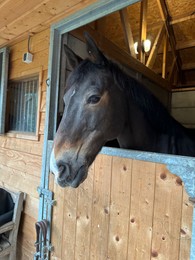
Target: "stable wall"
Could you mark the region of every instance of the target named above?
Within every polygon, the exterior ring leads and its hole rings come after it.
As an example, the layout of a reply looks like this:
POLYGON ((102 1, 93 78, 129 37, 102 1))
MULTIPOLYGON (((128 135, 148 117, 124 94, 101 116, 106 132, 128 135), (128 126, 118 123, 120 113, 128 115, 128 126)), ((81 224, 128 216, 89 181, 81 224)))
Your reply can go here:
POLYGON ((99 154, 90 169, 88 177, 85 181, 78 189, 68 188, 63 189, 56 185, 51 176, 50 187, 54 192, 54 197, 56 204, 53 209, 52 236, 51 242, 54 247, 54 252, 52 252, 51 259, 56 260, 85 260, 94 259, 103 260, 107 259, 116 260, 138 260, 161 259, 171 260, 175 259, 180 260, 190 260, 190 254, 193 206, 191 205, 180 178, 170 173, 164 165, 156 163, 140 161, 114 156, 99 154))
POLYGON ((35 239, 35 229, 34 225, 38 218, 38 213, 39 197, 37 189, 40 183, 41 170, 44 126, 46 95, 46 85, 48 62, 49 39, 50 35, 50 31, 49 29, 32 36, 30 43, 30 51, 34 54, 33 62, 30 64, 23 63, 22 60, 23 55, 27 50, 27 39, 9 47, 10 49, 9 79, 15 79, 37 73, 40 75, 40 101, 39 116, 38 136, 37 140, 32 140, 17 138, 12 135, 7 134, 0 136, 0 185, 9 189, 18 191, 22 191, 26 193, 26 197, 19 231, 18 254, 19 252, 18 259, 23 260, 32 259, 35 249, 34 245, 35 239))
POLYGON ((173 117, 180 122, 180 123, 189 128, 194 128, 195 130, 195 90, 193 89, 184 89, 182 90, 174 91, 172 94, 172 107, 171 112, 173 117))

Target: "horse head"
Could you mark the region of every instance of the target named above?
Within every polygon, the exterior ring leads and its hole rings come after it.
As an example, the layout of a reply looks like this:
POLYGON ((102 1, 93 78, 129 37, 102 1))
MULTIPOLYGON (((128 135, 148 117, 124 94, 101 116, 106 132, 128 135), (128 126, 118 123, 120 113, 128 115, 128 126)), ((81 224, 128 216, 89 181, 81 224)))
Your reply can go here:
POLYGON ((120 107, 119 102, 124 104, 125 96, 122 90, 116 86, 116 82, 113 78, 112 73, 109 68, 109 60, 103 54, 89 35, 85 33, 86 45, 90 57, 84 60, 79 57, 71 50, 67 46, 63 46, 69 63, 73 69, 67 80, 66 85, 65 94, 63 98, 65 106, 62 118, 56 134, 50 160, 50 168, 53 173, 58 184, 62 187, 70 186, 76 188, 86 179, 89 167, 104 144, 108 141, 116 138, 125 126, 125 110, 124 105, 120 107))

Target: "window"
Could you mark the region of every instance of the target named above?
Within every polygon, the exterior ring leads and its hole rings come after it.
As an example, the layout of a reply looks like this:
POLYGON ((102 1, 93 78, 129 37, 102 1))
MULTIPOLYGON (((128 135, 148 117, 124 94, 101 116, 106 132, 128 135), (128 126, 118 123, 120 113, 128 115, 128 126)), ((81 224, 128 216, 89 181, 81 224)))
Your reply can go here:
POLYGON ((12 81, 9 82, 8 91, 8 97, 7 101, 8 111, 7 127, 9 132, 19 132, 32 134, 36 134, 37 126, 38 99, 39 80, 38 77, 31 77, 33 78, 28 78, 20 80, 12 81))

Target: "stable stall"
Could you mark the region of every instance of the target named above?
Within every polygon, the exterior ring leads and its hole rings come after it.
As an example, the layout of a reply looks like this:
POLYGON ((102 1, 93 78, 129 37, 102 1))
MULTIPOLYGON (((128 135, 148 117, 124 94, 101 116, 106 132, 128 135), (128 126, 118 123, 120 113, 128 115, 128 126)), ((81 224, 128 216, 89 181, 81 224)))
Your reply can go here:
POLYGON ((195 221, 194 217, 195 179, 195 157, 189 157, 104 147, 92 165, 87 180, 77 189, 61 188, 55 183, 54 178, 49 169, 49 161, 55 135, 64 107, 62 99, 66 79, 70 72, 62 44, 66 44, 82 58, 87 56, 83 32, 88 31, 105 55, 119 63, 124 70, 150 90, 167 108, 178 121, 190 128, 194 128, 194 99, 195 83, 194 72, 195 68, 193 59, 195 50, 194 35, 194 1, 184 1, 177 3, 170 0, 145 0, 141 2, 136 0, 116 1, 33 1, 22 3, 10 0, 0 2, 0 32, 0 80, 1 84, 0 95, 0 186, 17 192, 22 190, 26 195, 18 237, 18 259, 56 259, 60 260, 73 259, 171 259, 195 259, 195 221), (152 46, 149 51, 145 52, 142 43, 149 37, 152 46), (138 42, 138 49, 134 48, 134 42, 138 42))

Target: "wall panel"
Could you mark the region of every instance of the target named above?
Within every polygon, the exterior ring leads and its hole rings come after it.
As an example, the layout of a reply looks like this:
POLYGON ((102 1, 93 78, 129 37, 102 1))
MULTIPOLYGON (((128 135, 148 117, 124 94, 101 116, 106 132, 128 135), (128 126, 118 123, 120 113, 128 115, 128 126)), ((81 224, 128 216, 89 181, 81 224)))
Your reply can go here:
POLYGON ((184 125, 185 126, 191 128, 195 128, 195 91, 193 90, 182 90, 184 91, 173 92, 172 95, 172 107, 171 112, 174 118, 184 125))
POLYGON ((27 140, 8 135, 0 135, 0 186, 13 190, 26 192, 26 196, 20 225, 18 243, 18 259, 23 260, 32 259, 35 249, 34 245, 35 239, 35 222, 37 221, 38 215, 39 195, 36 188, 40 185, 40 181, 42 160, 43 138, 45 114, 46 90, 47 89, 46 85, 48 61, 49 40, 50 34, 50 30, 48 29, 31 37, 30 48, 34 56, 33 62, 30 64, 23 63, 22 58, 24 53, 27 52, 28 42, 27 38, 23 41, 11 46, 10 47, 9 79, 14 79, 38 73, 42 78, 40 78, 40 91, 41 95, 40 104, 40 122, 38 131, 39 133, 37 140, 27 140))

